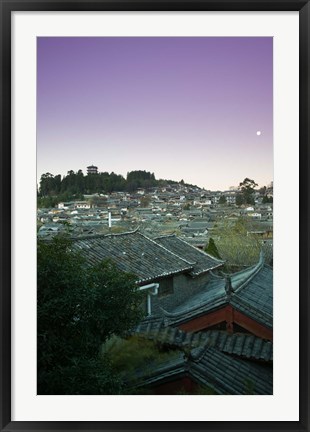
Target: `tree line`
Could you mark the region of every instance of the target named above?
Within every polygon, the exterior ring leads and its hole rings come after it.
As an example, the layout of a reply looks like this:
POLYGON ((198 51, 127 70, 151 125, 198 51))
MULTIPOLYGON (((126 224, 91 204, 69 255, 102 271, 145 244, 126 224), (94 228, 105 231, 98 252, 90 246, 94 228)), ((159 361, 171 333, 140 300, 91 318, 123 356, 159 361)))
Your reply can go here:
MULTIPOLYGON (((116 192, 127 192, 131 193, 136 191, 141 188, 144 189, 149 189, 153 187, 160 187, 178 183, 173 180, 156 179, 154 173, 143 170, 137 170, 128 172, 126 178, 113 172, 103 172, 84 175, 81 169, 76 172, 70 169, 65 176, 55 175, 48 173, 43 174, 40 179, 38 193, 38 207, 54 207, 58 202, 65 201, 69 201, 75 199, 83 199, 84 195, 91 194, 100 194, 116 192)), ((183 179, 179 183, 188 186, 193 186, 193 185, 185 183, 183 179)))
POLYGON ((108 193, 119 191, 133 191, 139 188, 148 188, 158 185, 156 180, 154 174, 146 171, 132 171, 127 173, 127 177, 126 179, 121 175, 113 173, 103 172, 95 174, 90 174, 84 175, 81 169, 76 172, 69 170, 65 176, 55 175, 48 173, 43 174, 40 179, 39 196, 43 197, 64 194, 66 193, 70 195, 78 195, 107 192, 108 193))
POLYGON ((108 193, 122 191, 132 192, 140 188, 150 188, 157 185, 161 182, 156 180, 154 173, 140 170, 128 172, 126 180, 122 175, 105 172, 84 175, 81 169, 76 172, 71 170, 63 177, 59 174, 54 176, 52 173, 46 173, 41 176, 39 184, 38 197, 38 207, 52 207, 61 201, 68 201, 72 199, 83 199, 84 194, 108 193))
MULTIPOLYGON (((43 174, 40 179, 38 194, 38 207, 53 207, 62 201, 69 201, 75 199, 83 199, 84 195, 91 194, 100 194, 116 192, 134 192, 140 188, 145 189, 149 189, 153 187, 159 187, 177 183, 176 181, 170 180, 156 179, 154 173, 143 170, 137 170, 128 172, 126 178, 119 174, 104 172, 84 175, 81 169, 76 172, 70 169, 65 176, 55 175, 48 173, 43 174)), ((236 197, 236 204, 239 206, 243 204, 254 204, 254 196, 255 188, 258 186, 253 179, 245 178, 239 185, 239 192, 236 197)), ((266 194, 266 186, 258 191, 264 196, 262 201, 265 203, 272 202, 272 197, 268 198, 266 194)), ((222 195, 219 202, 221 204, 226 204, 226 197, 222 195)), ((197 187, 193 185, 185 183, 183 179, 179 183, 184 186, 197 187)))

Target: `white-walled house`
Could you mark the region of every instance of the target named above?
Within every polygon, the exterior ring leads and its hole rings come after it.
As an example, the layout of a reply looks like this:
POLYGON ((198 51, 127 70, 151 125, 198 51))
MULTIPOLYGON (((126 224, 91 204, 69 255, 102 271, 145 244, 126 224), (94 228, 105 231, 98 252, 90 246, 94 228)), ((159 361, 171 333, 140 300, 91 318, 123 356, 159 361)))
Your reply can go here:
POLYGON ((74 207, 77 209, 89 209, 91 208, 91 204, 89 202, 85 201, 74 202, 74 207))

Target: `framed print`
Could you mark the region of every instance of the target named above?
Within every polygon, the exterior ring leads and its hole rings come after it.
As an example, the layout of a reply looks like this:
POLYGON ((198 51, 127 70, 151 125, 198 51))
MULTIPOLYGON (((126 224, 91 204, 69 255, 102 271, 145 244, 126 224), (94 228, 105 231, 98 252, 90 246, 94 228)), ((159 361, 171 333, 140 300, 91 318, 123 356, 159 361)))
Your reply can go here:
POLYGON ((177 429, 228 430, 308 430, 309 359, 308 354, 308 147, 309 1, 199 1, 185 2, 53 1, 5 1, 1 1, 2 110, 1 173, 1 430, 171 430, 177 429))

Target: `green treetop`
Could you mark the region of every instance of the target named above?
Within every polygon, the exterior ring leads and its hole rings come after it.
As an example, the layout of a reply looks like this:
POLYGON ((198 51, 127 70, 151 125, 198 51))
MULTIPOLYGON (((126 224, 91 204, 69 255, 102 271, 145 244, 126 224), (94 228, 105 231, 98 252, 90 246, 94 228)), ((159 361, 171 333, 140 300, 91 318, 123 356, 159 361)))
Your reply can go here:
POLYGON ((141 301, 141 293, 137 291, 134 276, 119 271, 111 261, 103 262, 93 267, 87 266, 84 258, 79 254, 72 251, 70 241, 57 237, 49 242, 39 241, 37 257, 37 310, 38 364, 38 394, 116 394, 120 392, 120 383, 112 373, 106 360, 99 355, 101 345, 112 335, 121 335, 136 324, 142 318, 141 301))

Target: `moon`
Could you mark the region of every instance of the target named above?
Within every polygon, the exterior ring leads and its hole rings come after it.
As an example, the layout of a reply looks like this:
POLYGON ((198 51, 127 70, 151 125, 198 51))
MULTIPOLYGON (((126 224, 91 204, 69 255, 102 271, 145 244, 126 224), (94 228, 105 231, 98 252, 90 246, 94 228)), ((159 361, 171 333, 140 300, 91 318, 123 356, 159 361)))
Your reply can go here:
POLYGON ((259 129, 256 133, 257 136, 260 136, 261 135, 261 131, 259 129))

